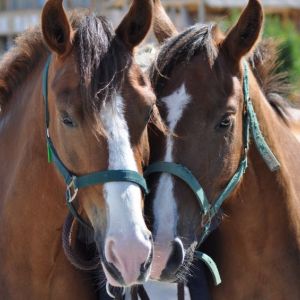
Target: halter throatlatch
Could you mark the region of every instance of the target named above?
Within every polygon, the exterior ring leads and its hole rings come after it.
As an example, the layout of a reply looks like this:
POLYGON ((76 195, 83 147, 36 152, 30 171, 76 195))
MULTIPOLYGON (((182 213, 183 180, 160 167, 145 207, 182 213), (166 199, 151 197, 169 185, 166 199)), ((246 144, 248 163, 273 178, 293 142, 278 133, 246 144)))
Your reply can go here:
POLYGON ((67 186, 66 191, 66 203, 69 210, 74 217, 83 225, 90 228, 91 226, 81 218, 73 203, 77 195, 79 189, 94 185, 102 184, 110 182, 130 182, 138 185, 145 194, 149 193, 144 177, 137 172, 130 170, 109 170, 92 173, 82 176, 77 176, 68 170, 67 168, 60 159, 50 137, 49 128, 49 124, 50 120, 48 104, 48 75, 51 58, 49 56, 43 72, 43 93, 45 109, 46 135, 47 144, 48 162, 51 163, 52 161, 64 179, 67 186))
MULTIPOLYGON (((250 140, 250 133, 254 141, 257 149, 270 170, 272 172, 277 170, 280 168, 280 164, 263 137, 259 124, 249 93, 248 67, 246 62, 244 62, 243 88, 245 109, 243 119, 243 134, 244 154, 236 172, 227 185, 215 201, 213 201, 211 205, 208 200, 203 188, 197 179, 188 168, 181 165, 170 162, 157 162, 150 165, 145 172, 144 175, 146 177, 154 173, 167 173, 179 178, 186 183, 193 192, 199 204, 202 215, 202 223, 203 231, 198 244, 199 247, 206 237, 213 231, 216 226, 213 222, 220 211, 221 206, 225 200, 237 186, 244 174, 248 166, 247 158, 250 140)), ((207 255, 199 251, 196 251, 196 256, 204 262, 209 268, 213 276, 214 281, 216 285, 222 282, 216 265, 212 259, 207 255)), ((220 221, 216 221, 217 225, 218 225, 220 221)))

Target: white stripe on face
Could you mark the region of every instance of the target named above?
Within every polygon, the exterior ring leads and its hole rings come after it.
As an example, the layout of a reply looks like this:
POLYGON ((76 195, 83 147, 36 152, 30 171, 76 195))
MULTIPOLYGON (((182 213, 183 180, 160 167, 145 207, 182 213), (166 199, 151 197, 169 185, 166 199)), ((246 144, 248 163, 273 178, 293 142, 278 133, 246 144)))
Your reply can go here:
MULTIPOLYGON (((109 170, 119 170, 123 169, 128 170, 138 171, 133 151, 131 147, 128 127, 124 115, 123 100, 121 96, 117 95, 115 99, 105 105, 101 111, 101 118, 107 137, 109 157, 109 170)), ((130 224, 134 226, 138 225, 146 228, 142 215, 141 198, 141 190, 137 185, 129 183, 122 183, 114 182, 104 184, 105 199, 106 199, 109 211, 110 220, 109 231, 114 229, 110 226, 114 226, 116 231, 125 231, 129 224, 120 224, 127 220, 133 224, 130 224)))
MULTIPOLYGON (((139 275, 141 264, 146 261, 150 253, 151 245, 151 241, 144 236, 144 232, 148 232, 143 218, 141 201, 142 197, 141 190, 137 185, 126 182, 114 182, 104 184, 104 197, 107 204, 108 220, 106 236, 108 240, 112 241, 114 254, 116 256, 122 251, 118 258, 118 263, 122 262, 122 266, 116 265, 116 262, 109 261, 110 256, 105 250, 108 261, 114 263, 121 273, 125 269, 132 274, 132 269, 136 269, 139 275)), ((108 145, 109 159, 108 170, 118 170, 122 169, 129 170, 138 171, 133 151, 130 142, 129 130, 124 115, 124 106, 122 97, 118 94, 116 98, 105 104, 101 110, 100 116, 106 133, 108 145)), ((123 274, 122 274, 125 281, 128 274, 123 274)), ((134 274, 129 275, 134 277, 134 274)))
MULTIPOLYGON (((154 227, 155 247, 155 254, 152 272, 152 277, 158 279, 167 262, 172 250, 171 243, 176 236, 177 214, 177 207, 173 192, 174 184, 172 176, 168 174, 162 174, 160 177, 155 195, 153 204, 154 222, 154 227)), ((166 151, 164 161, 169 162, 173 162, 173 147, 174 143, 173 136, 175 129, 183 114, 184 110, 189 103, 191 99, 190 95, 187 94, 184 83, 181 87, 172 94, 160 100, 165 103, 167 110, 167 121, 170 133, 167 138, 166 147, 166 151)))

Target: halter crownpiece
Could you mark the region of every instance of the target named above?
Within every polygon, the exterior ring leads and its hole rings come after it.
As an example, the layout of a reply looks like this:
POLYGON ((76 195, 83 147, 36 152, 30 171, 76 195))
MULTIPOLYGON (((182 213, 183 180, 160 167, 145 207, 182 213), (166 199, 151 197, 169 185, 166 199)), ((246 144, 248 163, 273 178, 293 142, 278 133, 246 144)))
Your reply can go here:
POLYGON ((276 157, 273 153, 268 145, 265 140, 260 128, 258 120, 249 94, 249 88, 248 69, 248 65, 244 61, 244 74, 243 85, 244 99, 246 107, 247 113, 249 115, 248 119, 250 124, 250 130, 257 149, 267 165, 272 172, 277 170, 280 168, 280 164, 276 157))
POLYGON ((73 204, 79 189, 94 185, 102 184, 112 182, 130 182, 139 186, 145 195, 149 192, 144 177, 135 171, 129 170, 109 170, 96 172, 81 176, 77 176, 68 170, 59 157, 59 156, 50 137, 49 128, 50 118, 48 104, 48 73, 51 60, 51 56, 48 57, 43 73, 43 94, 45 109, 46 134, 48 161, 50 164, 52 161, 64 179, 67 186, 66 191, 66 203, 68 208, 71 213, 80 223, 86 227, 92 227, 87 222, 82 219, 73 204))
MULTIPOLYGON (((215 201, 210 204, 204 191, 204 190, 199 182, 189 169, 182 165, 170 162, 156 162, 150 165, 145 171, 144 176, 147 177, 154 173, 167 173, 179 178, 186 183, 193 192, 197 199, 202 213, 202 223, 203 231, 198 244, 198 248, 206 237, 219 225, 220 221, 216 221, 214 225, 212 222, 217 219, 216 216, 220 213, 220 209, 223 203, 237 186, 246 171, 248 164, 247 156, 250 142, 250 133, 260 154, 272 173, 280 168, 280 164, 263 137, 259 124, 249 93, 248 65, 244 61, 243 89, 245 110, 243 120, 243 133, 244 155, 240 163, 236 172, 230 180, 228 184, 215 201)), ((209 268, 213 276, 215 284, 217 285, 222 282, 216 265, 210 257, 202 252, 196 251, 196 256, 202 260, 209 268)))

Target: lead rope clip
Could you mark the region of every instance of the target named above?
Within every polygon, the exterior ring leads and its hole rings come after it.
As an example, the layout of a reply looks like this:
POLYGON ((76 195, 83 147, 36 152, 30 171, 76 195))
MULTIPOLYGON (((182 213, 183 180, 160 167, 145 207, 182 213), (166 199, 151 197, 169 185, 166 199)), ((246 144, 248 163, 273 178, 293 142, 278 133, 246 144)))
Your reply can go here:
POLYGON ((76 177, 74 176, 72 176, 72 178, 70 182, 67 186, 68 202, 71 203, 73 202, 77 195, 78 191, 78 187, 76 187, 75 182, 76 177))

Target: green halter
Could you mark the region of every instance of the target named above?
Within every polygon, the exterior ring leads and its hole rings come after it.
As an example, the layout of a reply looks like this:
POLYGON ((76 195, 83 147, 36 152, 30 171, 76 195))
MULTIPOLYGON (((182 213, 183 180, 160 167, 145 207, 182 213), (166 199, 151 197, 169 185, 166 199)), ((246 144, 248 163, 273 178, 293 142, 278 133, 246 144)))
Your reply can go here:
POLYGON ((49 121, 50 123, 48 104, 48 73, 51 60, 49 56, 43 72, 43 93, 45 108, 46 133, 48 157, 48 161, 49 163, 53 162, 64 179, 67 186, 66 193, 66 199, 67 207, 75 218, 84 226, 91 227, 88 223, 81 218, 75 207, 72 203, 76 197, 79 189, 94 185, 107 183, 110 182, 130 182, 139 186, 146 195, 149 192, 144 177, 137 172, 129 170, 110 170, 97 172, 82 176, 77 176, 68 170, 60 159, 50 137, 49 130, 49 121))
MULTIPOLYGON (((200 245, 203 241, 211 232, 215 226, 212 226, 212 222, 220 210, 221 206, 225 200, 237 186, 244 174, 247 168, 247 157, 250 139, 250 133, 260 154, 269 168, 272 172, 278 170, 280 166, 280 164, 267 144, 262 134, 252 103, 249 93, 248 66, 245 62, 244 65, 243 87, 245 111, 243 118, 243 134, 244 154, 237 170, 225 188, 218 197, 217 199, 210 204, 201 185, 197 179, 188 168, 181 165, 170 162, 157 162, 150 165, 144 173, 145 178, 154 173, 167 173, 179 178, 186 183, 193 192, 196 198, 199 203, 202 215, 202 221, 203 231, 198 245, 200 245)), ((210 257, 201 252, 197 251, 195 255, 206 263, 213 275, 215 284, 219 284, 221 281, 217 267, 210 257)))

